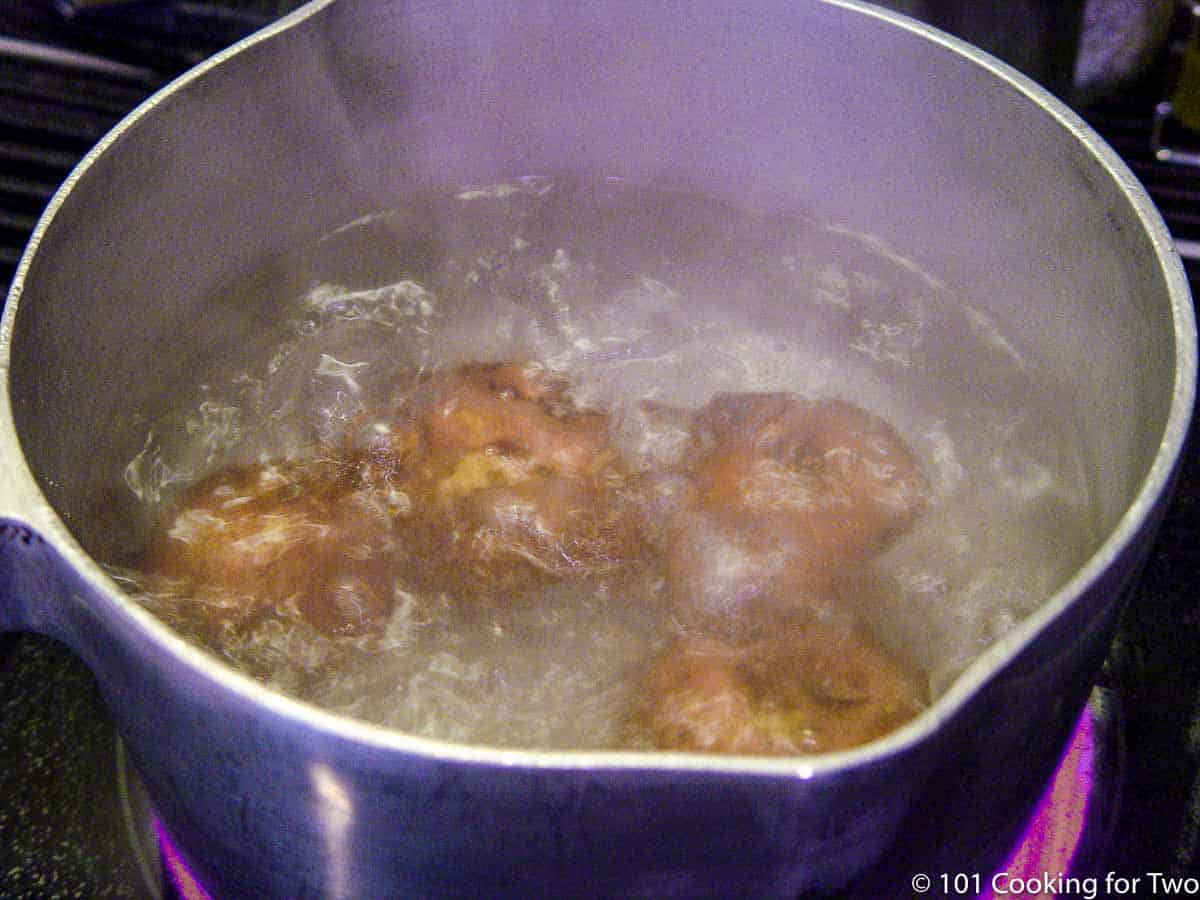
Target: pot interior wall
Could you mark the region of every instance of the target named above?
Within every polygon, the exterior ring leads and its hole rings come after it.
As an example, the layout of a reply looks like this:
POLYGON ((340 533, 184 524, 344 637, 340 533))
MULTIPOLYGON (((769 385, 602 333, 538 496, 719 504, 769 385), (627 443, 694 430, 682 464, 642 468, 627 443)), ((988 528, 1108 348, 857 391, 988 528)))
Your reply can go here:
MULTIPOLYGON (((213 357, 235 364, 271 344, 277 333, 271 302, 288 277, 265 291, 228 290, 266 271, 277 256, 367 211, 390 207, 418 187, 477 184, 532 172, 621 177, 689 190, 760 209, 798 211, 876 235, 991 317, 1016 346, 1042 362, 1075 400, 1063 417, 1079 424, 1102 531, 1112 526, 1131 500, 1155 457, 1170 404, 1175 364, 1167 278, 1126 190, 1058 115, 956 49, 869 11, 841 4, 710 5, 700 17, 690 4, 548 3, 498 10, 486 2, 414 4, 375 1, 312 6, 300 22, 241 51, 157 100, 94 158, 58 208, 24 278, 13 335, 10 383, 20 442, 40 485, 86 551, 107 560, 138 539, 136 507, 120 476, 155 421, 213 357)), ((798 339, 807 325, 797 313, 789 318, 798 339)))

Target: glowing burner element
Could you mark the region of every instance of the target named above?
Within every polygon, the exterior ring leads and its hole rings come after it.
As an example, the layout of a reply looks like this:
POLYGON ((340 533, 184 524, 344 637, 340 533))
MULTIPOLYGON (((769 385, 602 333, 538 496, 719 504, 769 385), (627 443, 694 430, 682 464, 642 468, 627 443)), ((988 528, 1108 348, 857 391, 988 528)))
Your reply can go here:
POLYGON ((1039 800, 1019 843, 1010 854, 1001 870, 1005 874, 994 877, 980 896, 982 900, 994 900, 999 896, 1012 900, 1027 900, 1080 893, 1072 889, 1071 866, 1083 835, 1095 777, 1096 733, 1090 709, 1084 709, 1053 779, 1039 800))
MULTIPOLYGON (((1040 900, 1079 893, 1070 889, 1079 879, 1069 873, 1084 834, 1092 793, 1096 786, 1097 731, 1090 708, 1084 709, 1053 779, 1039 800, 1019 843, 1009 855, 999 874, 982 880, 984 890, 978 900, 1040 900)), ((199 885, 157 815, 153 815, 153 825, 164 869, 176 896, 189 900, 216 900, 199 885)), ((330 833, 334 839, 343 837, 340 815, 351 813, 340 787, 326 768, 317 766, 313 773, 318 791, 327 800, 336 800, 330 833)), ((334 888, 340 893, 346 888, 342 872, 342 882, 334 888)), ((333 849, 341 848, 335 839, 333 849)))
POLYGON ((158 816, 154 815, 153 819, 154 829, 157 838, 163 866, 177 895, 185 900, 213 900, 212 896, 203 889, 191 872, 158 816))

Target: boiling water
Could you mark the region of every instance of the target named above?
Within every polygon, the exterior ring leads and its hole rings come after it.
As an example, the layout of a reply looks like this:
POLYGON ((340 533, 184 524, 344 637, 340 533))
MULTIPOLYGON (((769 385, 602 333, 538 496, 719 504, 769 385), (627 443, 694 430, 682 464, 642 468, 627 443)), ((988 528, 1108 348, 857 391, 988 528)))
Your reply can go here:
MULTIPOLYGON (((679 416, 646 416, 645 399, 682 411, 700 407, 717 391, 780 391, 850 400, 892 423, 921 459, 934 499, 915 527, 859 576, 852 602, 892 648, 929 672, 935 694, 1066 579, 1094 543, 1084 469, 1062 414, 1062 389, 983 312, 963 303, 921 270, 875 240, 800 217, 769 216, 684 194, 639 188, 617 181, 589 183, 529 178, 414 200, 409 207, 365 216, 282 261, 254 285, 255 322, 267 311, 280 330, 257 357, 215 367, 180 411, 155 424, 125 478, 151 518, 188 484, 225 466, 300 455, 316 444, 335 443, 356 416, 400 402, 431 366, 533 358, 569 376, 577 404, 610 412, 610 430, 633 470, 669 469, 687 445, 679 416)), ((419 734, 479 743, 561 748, 611 748, 646 659, 676 631, 660 579, 588 580, 543 589, 545 596, 503 607, 453 603, 446 597, 402 594, 382 634, 353 638, 323 636, 298 619, 271 618, 248 630, 209 630, 179 586, 147 579, 132 569, 113 571, 146 606, 220 655, 269 684, 333 710, 419 734)))

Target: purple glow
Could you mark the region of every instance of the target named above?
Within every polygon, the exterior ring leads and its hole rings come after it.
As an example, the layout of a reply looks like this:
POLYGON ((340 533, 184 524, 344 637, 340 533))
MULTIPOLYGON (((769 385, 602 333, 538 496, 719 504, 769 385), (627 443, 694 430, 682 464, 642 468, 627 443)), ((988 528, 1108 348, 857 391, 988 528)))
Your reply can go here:
MULTIPOLYGON (((1048 898, 1057 895, 1052 891, 1038 890, 1014 891, 1010 886, 1027 883, 1032 886, 1046 886, 1047 881, 1067 876, 1083 833, 1094 781, 1095 729, 1089 710, 1084 708, 1066 751, 1052 780, 1039 800, 1019 843, 1009 855, 1001 871, 1008 877, 1001 886, 1005 898, 1048 898)), ((980 896, 980 900, 995 900, 996 896, 990 884, 980 896)))
POLYGON ((165 869, 179 895, 187 900, 214 900, 205 890, 191 872, 177 847, 167 832, 158 815, 153 815, 153 824, 165 869))

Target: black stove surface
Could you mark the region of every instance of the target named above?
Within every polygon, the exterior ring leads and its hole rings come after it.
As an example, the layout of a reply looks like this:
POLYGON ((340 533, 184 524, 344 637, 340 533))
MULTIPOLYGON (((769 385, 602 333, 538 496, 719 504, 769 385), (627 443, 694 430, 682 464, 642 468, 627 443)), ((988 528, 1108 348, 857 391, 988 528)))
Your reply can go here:
MULTIPOLYGON (((1150 871, 1178 876, 1200 876, 1200 611, 1194 586, 1200 574, 1200 440, 1192 436, 1173 502, 1093 695, 1093 704, 1110 716, 1097 732, 1107 769, 1075 865, 1083 874, 1145 878, 1150 871)), ((78 160, 121 116, 170 78, 295 4, 269 2, 129 3, 107 7, 62 1, 6 0, 0 12, 0 288, 5 289, 41 209, 78 160)), ((170 895, 157 858, 135 838, 142 824, 122 782, 121 747, 91 675, 65 647, 37 635, 0 635, 0 898, 133 898, 170 895)), ((1184 250, 1200 239, 1200 170, 1156 161, 1150 145, 1153 113, 1162 85, 1150 78, 1083 111, 1147 186, 1184 250)), ((1185 259, 1194 292, 1200 294, 1200 260, 1185 259)))

